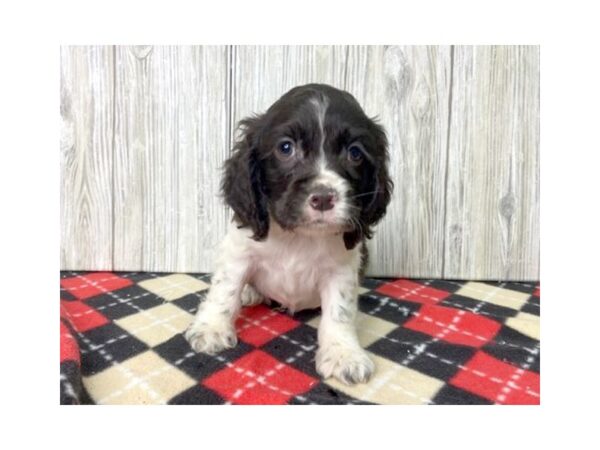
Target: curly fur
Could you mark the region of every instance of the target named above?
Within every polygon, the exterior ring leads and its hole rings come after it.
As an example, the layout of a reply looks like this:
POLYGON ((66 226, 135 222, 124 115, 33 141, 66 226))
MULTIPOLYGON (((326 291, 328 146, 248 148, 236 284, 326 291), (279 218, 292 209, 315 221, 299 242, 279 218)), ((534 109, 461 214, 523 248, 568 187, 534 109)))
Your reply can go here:
POLYGON ((193 348, 200 352, 214 353, 236 344, 234 321, 243 301, 247 305, 250 291, 253 303, 271 298, 294 312, 304 308, 322 307, 322 316, 319 331, 319 349, 316 355, 317 370, 324 377, 334 376, 346 383, 366 382, 374 371, 374 365, 359 344, 354 325, 357 308, 357 288, 367 260, 366 240, 373 236, 373 227, 385 214, 394 187, 388 173, 388 145, 384 129, 365 114, 356 100, 348 93, 326 85, 311 84, 294 88, 279 99, 263 114, 247 118, 240 122, 240 135, 224 168, 222 192, 225 201, 234 211, 233 223, 221 246, 210 290, 186 336, 193 348), (280 149, 282 142, 286 142, 286 152, 280 149))

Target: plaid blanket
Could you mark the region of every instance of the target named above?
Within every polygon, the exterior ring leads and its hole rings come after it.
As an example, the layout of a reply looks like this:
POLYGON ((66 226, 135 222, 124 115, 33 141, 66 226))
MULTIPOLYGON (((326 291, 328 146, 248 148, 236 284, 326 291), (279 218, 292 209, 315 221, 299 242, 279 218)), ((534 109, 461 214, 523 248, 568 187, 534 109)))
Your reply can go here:
POLYGON ((317 345, 318 310, 288 315, 275 304, 244 307, 236 323, 239 340, 237 347, 213 356, 195 353, 182 336, 210 284, 209 274, 155 273, 61 272, 61 305, 60 400, 62 404, 96 403, 101 404, 506 404, 540 404, 539 284, 395 279, 366 279, 361 290, 357 325, 360 341, 376 364, 376 373, 369 383, 348 387, 334 379, 322 380, 316 372, 314 358, 317 345))

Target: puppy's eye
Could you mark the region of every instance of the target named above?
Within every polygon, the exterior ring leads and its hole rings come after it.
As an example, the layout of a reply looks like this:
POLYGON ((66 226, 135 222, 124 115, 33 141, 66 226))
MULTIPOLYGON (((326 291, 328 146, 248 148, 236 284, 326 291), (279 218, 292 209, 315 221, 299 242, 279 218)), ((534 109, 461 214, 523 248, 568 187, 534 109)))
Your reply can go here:
POLYGON ((293 156, 295 152, 295 148, 294 143, 290 140, 285 140, 281 142, 280 142, 277 147, 277 156, 281 159, 286 160, 284 159, 288 159, 293 156))
POLYGON ((347 152, 348 160, 354 164, 360 164, 362 161, 364 157, 363 151, 361 147, 357 144, 353 144, 348 148, 347 152))

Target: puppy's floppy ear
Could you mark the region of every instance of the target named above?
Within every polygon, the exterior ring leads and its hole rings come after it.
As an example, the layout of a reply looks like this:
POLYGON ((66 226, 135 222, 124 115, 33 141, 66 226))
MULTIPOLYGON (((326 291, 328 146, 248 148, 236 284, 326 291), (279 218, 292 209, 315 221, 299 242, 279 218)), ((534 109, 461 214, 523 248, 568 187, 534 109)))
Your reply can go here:
POLYGON ((225 163, 225 169, 221 187, 222 193, 226 202, 233 210, 235 214, 235 218, 241 226, 249 226, 253 232, 253 240, 263 240, 267 236, 269 228, 269 222, 267 206, 267 198, 265 192, 264 178, 257 147, 261 124, 261 117, 252 117, 240 121, 241 136, 234 146, 232 155, 225 163))
POLYGON ((352 249, 364 238, 370 239, 372 235, 371 227, 377 223, 385 214, 388 205, 390 201, 393 188, 393 183, 389 176, 387 167, 389 162, 388 148, 388 144, 385 132, 383 128, 375 122, 371 122, 371 133, 375 140, 375 145, 377 149, 377 156, 374 162, 374 167, 373 182, 368 191, 371 195, 366 195, 361 199, 362 206, 359 221, 361 226, 352 231, 344 233, 344 242, 347 249, 352 249))

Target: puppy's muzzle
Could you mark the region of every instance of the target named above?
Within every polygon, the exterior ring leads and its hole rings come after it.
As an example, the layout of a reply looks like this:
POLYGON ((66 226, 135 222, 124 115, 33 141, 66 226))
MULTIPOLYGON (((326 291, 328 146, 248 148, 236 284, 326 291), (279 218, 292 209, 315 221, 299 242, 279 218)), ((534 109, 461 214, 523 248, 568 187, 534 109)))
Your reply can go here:
POLYGON ((311 208, 317 211, 327 211, 333 209, 335 205, 338 200, 338 195, 336 191, 330 188, 321 187, 317 189, 309 196, 308 201, 311 208))

